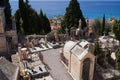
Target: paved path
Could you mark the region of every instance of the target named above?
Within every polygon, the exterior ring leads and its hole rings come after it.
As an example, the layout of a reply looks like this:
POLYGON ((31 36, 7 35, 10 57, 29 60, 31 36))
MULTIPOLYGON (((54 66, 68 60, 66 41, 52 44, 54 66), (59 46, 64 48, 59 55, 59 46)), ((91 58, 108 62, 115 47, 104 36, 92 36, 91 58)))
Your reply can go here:
POLYGON ((53 49, 42 52, 45 64, 48 66, 48 69, 52 76, 53 76, 54 80, 73 80, 71 76, 68 74, 67 70, 63 64, 61 63, 60 59, 60 55, 59 51, 62 49, 60 48, 56 49, 53 49))

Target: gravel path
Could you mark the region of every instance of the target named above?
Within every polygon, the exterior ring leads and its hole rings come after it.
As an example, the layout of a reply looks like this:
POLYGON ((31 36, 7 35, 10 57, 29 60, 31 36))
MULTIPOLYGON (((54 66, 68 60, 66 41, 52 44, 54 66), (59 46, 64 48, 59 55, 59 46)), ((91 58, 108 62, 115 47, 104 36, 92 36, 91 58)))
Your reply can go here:
POLYGON ((63 64, 61 63, 60 59, 60 55, 59 51, 62 49, 60 48, 56 49, 53 49, 42 52, 44 60, 43 60, 47 66, 49 71, 53 77, 54 79, 55 80, 74 80, 72 78, 67 71, 67 70, 63 64))

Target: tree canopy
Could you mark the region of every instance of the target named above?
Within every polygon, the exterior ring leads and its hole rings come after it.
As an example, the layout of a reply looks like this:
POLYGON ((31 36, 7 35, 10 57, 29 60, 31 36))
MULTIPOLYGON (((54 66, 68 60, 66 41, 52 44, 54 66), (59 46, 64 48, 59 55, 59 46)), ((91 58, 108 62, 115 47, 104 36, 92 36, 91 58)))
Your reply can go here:
POLYGON ((113 22, 112 30, 115 35, 116 39, 119 40, 120 43, 120 19, 117 20, 115 20, 114 24, 113 22))
POLYGON ((24 0, 19 0, 19 11, 20 9, 19 13, 20 11, 19 15, 20 13, 21 18, 23 21, 23 25, 22 26, 25 32, 25 34, 30 34, 39 33, 40 31, 38 28, 38 24, 37 20, 38 22, 38 17, 37 13, 34 9, 33 10, 29 4, 28 0, 26 0, 24 3, 24 0))
POLYGON ((44 23, 43 28, 45 33, 49 33, 51 30, 49 21, 45 13, 44 16, 44 21, 43 19, 44 23))
POLYGON ((102 21, 102 25, 100 29, 100 35, 103 36, 105 31, 105 21, 106 23, 105 19, 105 15, 104 13, 102 21))
MULTIPOLYGON (((112 30, 115 35, 115 37, 118 41, 119 39, 119 44, 120 42, 120 19, 116 20, 115 20, 114 24, 113 22, 112 30)), ((120 69, 120 48, 118 48, 115 53, 116 57, 116 67, 119 71, 120 69)))
POLYGON ((115 53, 116 59, 116 67, 119 71, 120 69, 120 49, 117 49, 115 53))
POLYGON ((18 33, 22 33, 21 32, 25 34, 44 34, 42 33, 46 34, 51 31, 50 24, 48 19, 46 15, 43 14, 42 10, 41 11, 42 13, 40 13, 40 15, 32 8, 31 7, 29 4, 29 1, 27 0, 23 1, 25 0, 19 0, 19 8, 16 12, 15 14, 17 29, 18 29, 18 33), (20 20, 21 21, 22 19, 22 25, 19 24, 21 24, 20 20), (41 16, 42 15, 42 18, 41 16), (49 30, 46 30, 47 29, 49 30))
POLYGON ((44 14, 42 10, 41 8, 39 18, 41 23, 41 25, 40 23, 42 30, 41 28, 41 32, 45 34, 50 32, 51 31, 50 24, 50 23, 46 15, 47 14, 44 14))
POLYGON ((95 46, 94 55, 96 56, 100 54, 101 52, 100 47, 98 42, 95 42, 94 48, 95 46))
POLYGON ((0 7, 4 7, 5 9, 4 8, 5 15, 5 19, 7 24, 6 25, 6 29, 12 29, 12 21, 11 8, 9 1, 10 0, 0 0, 0 7))
POLYGON ((68 7, 66 8, 66 12, 64 16, 64 19, 61 24, 62 26, 62 30, 65 30, 67 26, 68 30, 69 29, 72 27, 78 27, 80 18, 82 22, 82 30, 85 26, 86 28, 86 22, 81 10, 79 4, 77 0, 71 0, 68 7))
POLYGON ((93 24, 92 25, 93 29, 98 36, 100 32, 101 23, 101 20, 99 19, 95 19, 93 24))

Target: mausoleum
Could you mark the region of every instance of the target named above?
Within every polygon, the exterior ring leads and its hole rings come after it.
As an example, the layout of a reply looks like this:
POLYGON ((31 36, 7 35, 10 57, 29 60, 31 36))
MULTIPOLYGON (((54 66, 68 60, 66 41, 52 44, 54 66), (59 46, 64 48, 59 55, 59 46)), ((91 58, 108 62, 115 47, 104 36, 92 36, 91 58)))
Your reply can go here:
POLYGON ((85 40, 80 40, 82 41, 77 41, 73 42, 75 41, 70 41, 66 42, 63 48, 63 51, 61 53, 61 60, 65 65, 68 70, 68 71, 73 78, 75 80, 93 80, 94 66, 95 60, 95 56, 93 54, 94 50, 94 46, 92 44, 85 40))

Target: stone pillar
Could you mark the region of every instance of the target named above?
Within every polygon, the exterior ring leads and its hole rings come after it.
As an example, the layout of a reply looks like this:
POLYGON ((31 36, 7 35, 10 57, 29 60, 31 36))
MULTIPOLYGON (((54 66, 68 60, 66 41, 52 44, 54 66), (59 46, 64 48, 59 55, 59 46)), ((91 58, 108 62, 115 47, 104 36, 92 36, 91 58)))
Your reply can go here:
POLYGON ((18 54, 22 53, 21 52, 21 47, 22 47, 20 43, 18 45, 18 54))
POLYGON ((3 52, 7 52, 7 45, 5 31, 4 32, 5 25, 5 19, 4 12, 4 8, 0 8, 0 51, 3 52))
POLYGON ((47 42, 47 35, 45 35, 45 42, 47 42))
POLYGON ((57 29, 54 34, 56 42, 57 41, 58 42, 59 41, 57 29))
POLYGON ((68 28, 65 29, 66 33, 66 39, 67 41, 69 37, 68 28))
POLYGON ((75 27, 71 27, 70 32, 70 34, 71 40, 75 40, 75 36, 76 28, 75 27))

